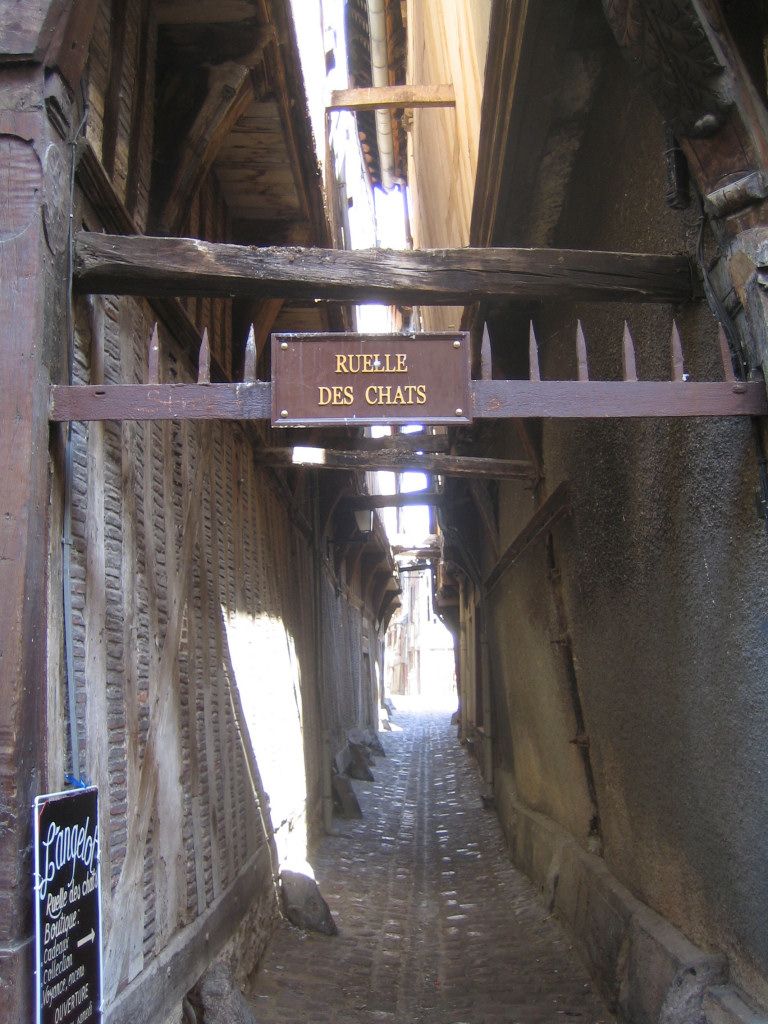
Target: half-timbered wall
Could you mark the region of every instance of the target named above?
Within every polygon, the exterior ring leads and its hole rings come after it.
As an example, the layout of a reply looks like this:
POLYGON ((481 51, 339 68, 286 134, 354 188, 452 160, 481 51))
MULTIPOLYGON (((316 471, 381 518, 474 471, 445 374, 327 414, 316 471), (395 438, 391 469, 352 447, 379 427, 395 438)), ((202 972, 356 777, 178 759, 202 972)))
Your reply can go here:
MULTIPOLYGON (((252 966, 266 941, 277 910, 275 880, 280 865, 301 866, 321 822, 330 766, 328 736, 340 747, 351 727, 372 725, 371 680, 362 677, 362 614, 332 582, 332 570, 312 533, 314 485, 294 489, 291 475, 256 466, 250 455, 265 431, 230 423, 73 423, 71 484, 55 461, 51 505, 48 664, 48 789, 59 789, 71 763, 64 681, 61 542, 67 486, 71 487, 71 575, 74 669, 81 775, 100 787, 106 1020, 164 1019, 243 920, 242 946, 252 966)), ((105 203, 140 230, 147 224, 152 166, 155 32, 150 5, 138 0, 99 5, 87 76, 85 146, 107 182, 98 197, 86 187, 75 190, 76 222, 96 231, 103 229, 105 203)), ((194 380, 187 339, 176 337, 156 309, 144 299, 81 296, 74 301, 72 383, 147 382, 149 338, 159 318, 159 371, 162 381, 194 380)), ((240 371, 241 354, 233 354, 231 302, 198 297, 177 308, 174 320, 208 330, 212 357, 227 376, 240 371)), ((227 238, 231 217, 214 175, 209 175, 188 206, 184 231, 203 238, 227 238)))

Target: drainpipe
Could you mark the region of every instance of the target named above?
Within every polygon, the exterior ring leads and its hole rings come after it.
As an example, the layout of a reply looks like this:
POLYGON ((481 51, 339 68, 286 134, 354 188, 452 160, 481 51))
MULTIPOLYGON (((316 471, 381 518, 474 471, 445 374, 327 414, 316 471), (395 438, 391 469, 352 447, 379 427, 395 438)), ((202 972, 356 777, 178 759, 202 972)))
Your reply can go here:
MULTIPOLYGON (((387 87, 389 83, 386 31, 385 0, 368 0, 369 31, 370 37, 372 83, 374 87, 387 87)), ((376 109, 375 114, 377 142, 378 145, 382 188, 388 192, 395 184, 394 145, 390 112, 385 109, 376 109)))

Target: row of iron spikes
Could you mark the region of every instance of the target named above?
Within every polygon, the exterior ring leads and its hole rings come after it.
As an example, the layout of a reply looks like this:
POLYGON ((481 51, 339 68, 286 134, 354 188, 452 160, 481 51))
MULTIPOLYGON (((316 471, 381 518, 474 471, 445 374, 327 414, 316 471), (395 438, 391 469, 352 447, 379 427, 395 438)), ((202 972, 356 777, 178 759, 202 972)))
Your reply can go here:
MULTIPOLYGON (((622 352, 623 380, 629 382, 638 382, 634 342, 627 321, 624 321, 622 352)), ((689 379, 685 370, 681 338, 676 321, 672 319, 671 338, 672 381, 684 382, 689 379)), ((581 320, 577 320, 576 333, 577 379, 583 382, 589 381, 586 341, 581 320)), ((725 382, 730 383, 736 382, 729 344, 722 324, 718 324, 718 337, 725 382)), ((534 382, 541 382, 537 338, 532 320, 529 329, 529 379, 534 382)))
MULTIPOLYGON (((622 349, 623 381, 638 382, 634 341, 626 320, 624 324, 622 349)), ((675 319, 672 320, 671 339, 672 381, 686 381, 688 377, 685 371, 681 338, 675 319)), ((582 323, 579 318, 576 329, 577 381, 589 382, 587 348, 582 323)), ((256 381, 256 368, 257 352, 254 328, 251 324, 245 348, 243 383, 252 383, 256 381)), ((158 326, 155 322, 150 341, 148 364, 148 384, 160 384, 159 365, 159 343, 158 326)), ((208 330, 204 328, 199 352, 197 384, 210 384, 210 348, 208 330)), ((728 341, 722 325, 718 323, 718 337, 725 382, 736 383, 728 341)), ((533 382, 541 382, 537 338, 532 320, 529 329, 529 379, 533 382)))
MULTIPOLYGON (((256 383, 256 378, 257 347, 254 327, 251 325, 245 348, 243 383, 256 383)), ((157 321, 153 328, 150 340, 148 359, 148 384, 160 384, 160 376, 159 356, 160 350, 158 327, 157 321)), ((210 384, 210 347, 208 329, 204 327, 199 351, 197 384, 210 384)))

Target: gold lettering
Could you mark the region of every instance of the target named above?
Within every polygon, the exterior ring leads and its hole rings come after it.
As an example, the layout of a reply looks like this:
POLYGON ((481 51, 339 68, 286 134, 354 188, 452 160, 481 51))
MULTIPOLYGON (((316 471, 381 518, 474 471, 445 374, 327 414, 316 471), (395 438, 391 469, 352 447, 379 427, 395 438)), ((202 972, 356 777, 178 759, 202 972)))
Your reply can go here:
POLYGON ((373 360, 372 354, 368 353, 364 353, 362 356, 362 372, 369 373, 374 371, 373 360))
POLYGON ((318 404, 322 407, 331 403, 331 388, 324 386, 318 386, 319 394, 319 400, 318 404))
POLYGON ((403 391, 403 389, 401 386, 397 386, 395 390, 395 394, 392 400, 392 404, 397 405, 407 404, 403 391))
POLYGON ((407 354, 401 353, 397 355, 397 368, 395 372, 407 372, 407 366, 406 364, 407 354))
POLYGON ((372 405, 377 404, 377 400, 375 396, 378 389, 376 385, 369 385, 365 391, 365 399, 367 404, 372 405))
POLYGON ((344 387, 344 399, 345 399, 343 404, 348 405, 352 405, 354 398, 354 394, 353 387, 350 385, 344 387))
POLYGON ((426 385, 422 384, 416 385, 417 399, 417 404, 426 404, 427 400, 426 385))
POLYGON ((336 366, 335 373, 345 373, 349 372, 347 366, 347 356, 343 354, 335 354, 336 366))

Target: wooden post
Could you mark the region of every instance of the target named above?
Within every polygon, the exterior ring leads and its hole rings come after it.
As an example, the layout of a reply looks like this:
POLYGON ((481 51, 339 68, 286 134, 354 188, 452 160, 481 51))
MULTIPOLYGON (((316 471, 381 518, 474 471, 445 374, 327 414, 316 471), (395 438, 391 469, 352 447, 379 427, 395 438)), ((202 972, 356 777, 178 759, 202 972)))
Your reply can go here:
MULTIPOLYGON (((66 351, 67 264, 70 148, 55 136, 45 114, 45 70, 41 62, 0 67, 0 374, 0 472, 4 481, 0 496, 0 708, 0 1018, 10 1021, 32 1021, 32 912, 31 809, 34 796, 53 782, 61 789, 64 778, 49 779, 46 760, 49 459, 48 396, 54 359, 66 351)), ((53 32, 61 5, 52 3, 18 4, 17 36, 39 19, 53 32)), ((2 43, 9 48, 14 40, 6 36, 2 43)))

